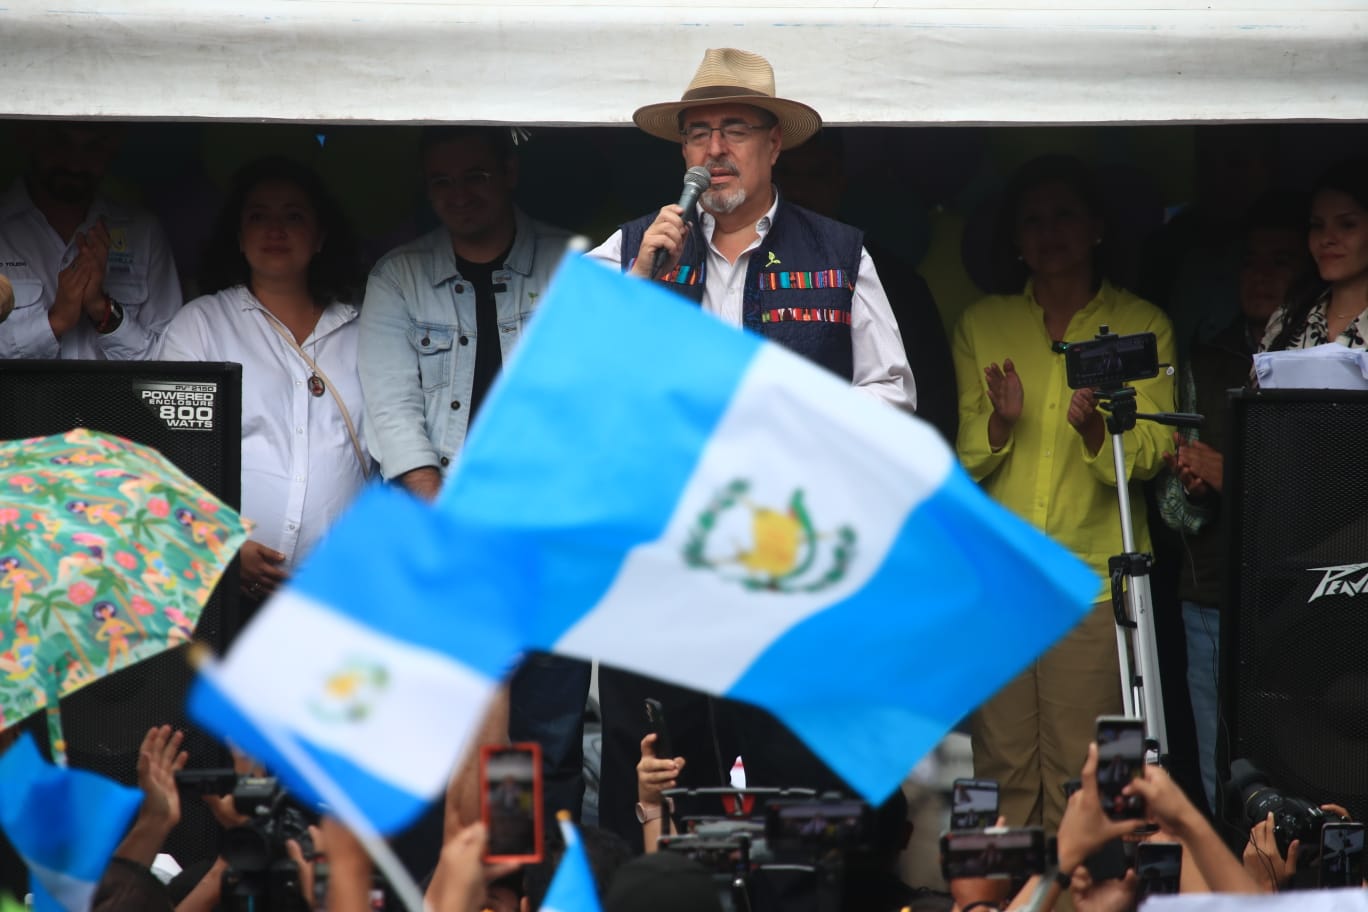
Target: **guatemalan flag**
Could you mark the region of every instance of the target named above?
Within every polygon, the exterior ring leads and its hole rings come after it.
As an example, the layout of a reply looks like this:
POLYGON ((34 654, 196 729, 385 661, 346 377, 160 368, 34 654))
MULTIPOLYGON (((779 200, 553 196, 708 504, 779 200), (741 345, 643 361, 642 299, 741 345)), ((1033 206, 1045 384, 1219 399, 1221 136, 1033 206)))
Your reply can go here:
POLYGON ((587 856, 577 828, 569 818, 568 812, 560 812, 564 815, 558 819, 565 846, 563 855, 540 907, 544 912, 600 912, 601 906, 598 896, 598 891, 587 856))
POLYGON ((878 804, 951 727, 1075 625, 1088 611, 1099 582, 1074 556, 988 499, 960 467, 933 427, 898 411, 785 349, 727 326, 676 295, 585 261, 568 262, 476 425, 438 506, 470 529, 495 531, 513 541, 509 566, 532 583, 529 646, 584 657, 761 706, 780 718, 853 787, 878 804))
MULTIPOLYGON (((1084 564, 982 495, 932 428, 889 407, 796 355, 722 323, 677 296, 588 262, 569 259, 491 393, 434 510, 385 489, 364 493, 287 588, 253 622, 224 662, 225 693, 297 736, 384 830, 439 792, 487 697, 521 647, 586 657, 764 707, 779 717, 843 778, 878 804, 947 730, 1077 623, 1088 610, 1098 582, 1084 564)), ((210 710, 199 718, 231 738, 228 714, 210 710)))
POLYGON ((44 760, 30 735, 25 734, 0 757, 0 826, 28 868, 35 909, 39 912, 86 912, 107 865, 143 800, 143 793, 87 771, 54 766, 44 760))
POLYGON ((521 602, 516 581, 493 577, 497 591, 485 583, 482 541, 465 542, 446 516, 395 488, 374 487, 347 513, 283 591, 271 599, 239 636, 222 662, 203 666, 187 700, 191 716, 264 765, 298 797, 316 804, 327 804, 353 828, 361 824, 337 806, 329 793, 345 795, 375 830, 391 834, 412 821, 443 790, 455 762, 481 722, 487 704, 524 647, 515 608, 521 602))

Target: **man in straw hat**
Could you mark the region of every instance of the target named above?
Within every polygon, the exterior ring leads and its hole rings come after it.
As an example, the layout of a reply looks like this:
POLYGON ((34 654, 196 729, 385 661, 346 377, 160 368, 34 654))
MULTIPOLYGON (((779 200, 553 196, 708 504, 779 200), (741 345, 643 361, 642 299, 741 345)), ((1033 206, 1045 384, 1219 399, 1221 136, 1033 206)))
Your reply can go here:
MULTIPOLYGON (((588 255, 641 278, 659 281, 730 324, 752 330, 816 362, 891 405, 911 412, 915 406, 915 387, 895 318, 858 230, 784 201, 770 180, 780 151, 800 145, 820 130, 821 118, 810 106, 776 96, 771 65, 760 55, 733 49, 710 49, 681 100, 640 107, 633 120, 649 134, 680 143, 686 167, 703 166, 712 180, 700 199, 701 214, 686 221, 682 207, 673 204, 628 223, 588 255), (666 251, 658 276, 652 274, 659 249, 666 251)), ((599 805, 600 824, 641 845, 631 808, 637 794, 635 764, 650 747, 641 745, 643 697, 660 698, 668 715, 674 749, 690 763, 681 786, 721 785, 739 752, 752 785, 839 788, 842 784, 775 718, 751 707, 709 701, 703 695, 606 667, 600 670, 600 700, 604 729, 599 805)), ((644 823, 661 815, 659 807, 636 804, 636 818, 644 823)))
POLYGON ((700 198, 700 215, 686 223, 681 207, 672 204, 627 224, 589 255, 639 277, 656 278, 727 322, 755 331, 813 360, 896 407, 912 411, 916 402, 915 384, 889 303, 858 230, 783 201, 771 181, 772 169, 782 150, 800 145, 821 129, 821 116, 805 104, 777 97, 771 64, 757 54, 734 49, 709 49, 680 101, 648 105, 635 111, 634 122, 649 134, 680 143, 686 167, 707 167, 713 182, 700 198), (668 253, 659 277, 650 274, 658 249, 668 253))

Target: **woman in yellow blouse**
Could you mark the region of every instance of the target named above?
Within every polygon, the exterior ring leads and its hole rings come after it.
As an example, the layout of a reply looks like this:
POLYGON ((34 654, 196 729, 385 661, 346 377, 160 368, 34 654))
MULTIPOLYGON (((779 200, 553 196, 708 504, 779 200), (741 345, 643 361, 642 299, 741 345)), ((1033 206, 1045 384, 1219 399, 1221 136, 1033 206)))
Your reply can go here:
MULTIPOLYGON (((1092 339, 1102 325, 1119 334, 1154 332, 1161 364, 1175 362, 1171 323, 1159 309, 1106 281, 1104 209, 1086 166, 1069 156, 1047 156, 1024 165, 1009 184, 998 219, 997 241, 1003 293, 987 297, 966 310, 954 334, 953 351, 959 391, 960 426, 956 448, 965 467, 989 495, 1072 550, 1099 574, 1098 600, 1090 617, 982 707, 972 721, 975 775, 1000 781, 1002 811, 1010 825, 1057 826, 1065 807, 1061 783, 1076 776, 1094 730, 1095 717, 1121 710, 1121 690, 1107 574, 1107 558, 1123 551, 1112 446, 1095 392, 1068 388, 1062 344, 1092 339)), ((1136 541, 1140 551, 1151 547, 1138 483, 1160 470, 1171 433, 1162 426, 1142 421, 1124 436, 1125 465, 1131 490, 1136 541)), ((1158 378, 1135 383, 1139 413, 1173 410, 1175 389, 1171 375, 1163 370, 1158 378)))

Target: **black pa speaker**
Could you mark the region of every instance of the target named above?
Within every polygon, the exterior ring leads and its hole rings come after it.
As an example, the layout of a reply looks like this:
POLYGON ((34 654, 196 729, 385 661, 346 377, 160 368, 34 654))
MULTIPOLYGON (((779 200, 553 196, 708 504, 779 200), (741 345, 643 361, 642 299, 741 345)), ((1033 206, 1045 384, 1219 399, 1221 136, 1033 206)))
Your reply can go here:
MULTIPOLYGON (((241 366, 233 363, 191 363, 29 360, 0 360, 0 440, 54 435, 78 427, 114 434, 157 449, 181 470, 234 508, 240 507, 241 415, 241 366)), ((148 728, 167 722, 187 732, 185 745, 194 766, 227 766, 231 759, 212 737, 190 725, 184 714, 184 698, 192 676, 182 646, 91 684, 62 701, 61 713, 69 764, 135 785, 138 749, 148 728)), ((218 828, 195 796, 185 796, 181 824, 172 835, 166 850, 184 864, 217 853, 218 828)), ((237 566, 235 560, 205 607, 195 635, 221 652, 238 626, 237 566)), ((46 748, 46 723, 41 712, 29 724, 36 738, 46 748)))
POLYGON ((1368 445, 1368 393, 1337 390, 1268 390, 1232 392, 1232 433, 1224 471, 1225 508, 1230 516, 1228 595, 1221 628, 1222 774, 1232 759, 1247 758, 1268 775, 1270 785, 1290 796, 1344 805, 1358 820, 1368 813, 1368 445))

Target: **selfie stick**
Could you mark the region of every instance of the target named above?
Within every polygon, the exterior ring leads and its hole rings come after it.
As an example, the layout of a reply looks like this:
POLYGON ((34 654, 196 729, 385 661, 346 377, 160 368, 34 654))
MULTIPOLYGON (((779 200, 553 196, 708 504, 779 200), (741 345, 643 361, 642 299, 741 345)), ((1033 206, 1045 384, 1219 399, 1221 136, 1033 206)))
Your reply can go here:
POLYGON ((1124 709, 1126 716, 1143 718, 1148 745, 1161 758, 1167 757, 1167 737, 1154 627, 1150 574, 1153 558, 1151 554, 1136 552, 1124 450, 1124 432, 1133 428, 1138 418, 1172 426, 1198 427, 1203 416, 1184 413, 1141 414, 1137 412, 1135 388, 1123 385, 1097 392, 1099 402, 1106 412, 1106 423, 1111 439, 1122 535, 1123 553, 1108 559, 1124 709), (1131 669, 1132 644, 1139 669, 1131 669))

